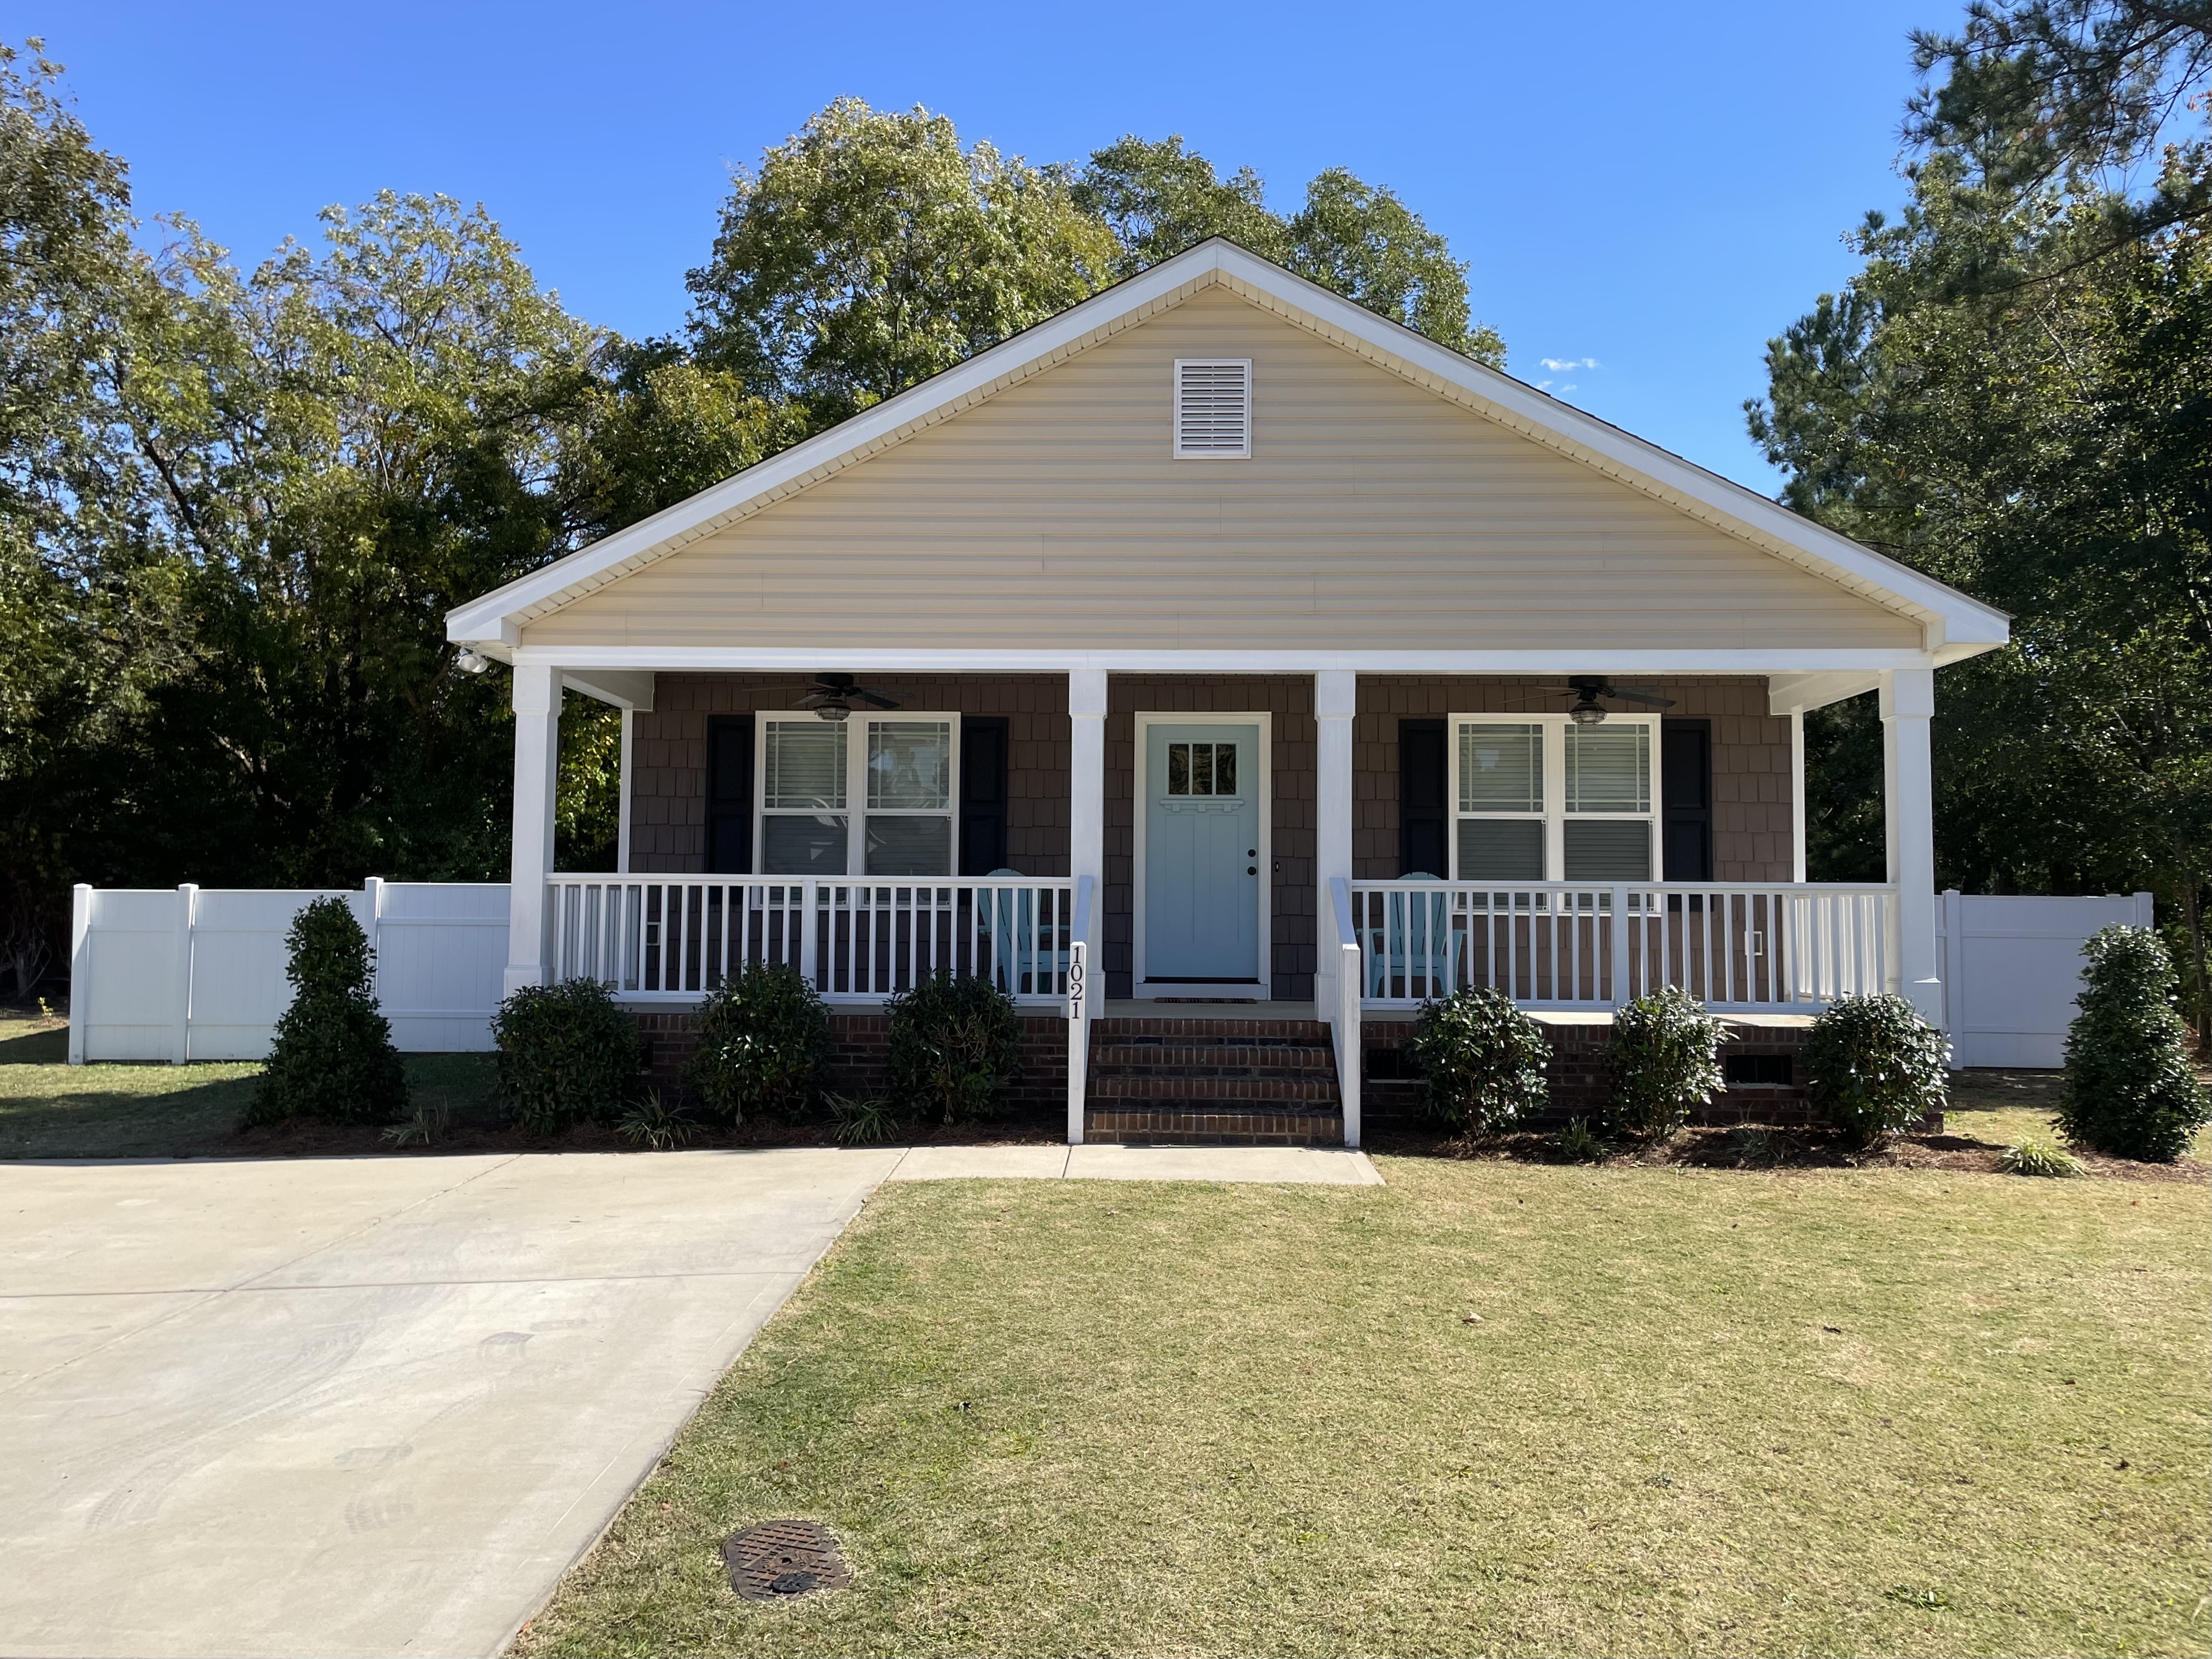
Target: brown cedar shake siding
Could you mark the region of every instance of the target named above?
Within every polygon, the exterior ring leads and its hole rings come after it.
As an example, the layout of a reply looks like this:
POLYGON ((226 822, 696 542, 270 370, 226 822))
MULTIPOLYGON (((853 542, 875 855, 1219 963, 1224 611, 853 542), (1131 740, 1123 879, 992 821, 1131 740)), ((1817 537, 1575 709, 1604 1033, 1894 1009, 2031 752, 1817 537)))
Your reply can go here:
MULTIPOLYGON (((1105 738, 1105 860, 1101 922, 1109 997, 1132 996, 1136 713, 1268 712, 1272 716, 1272 977, 1276 1000, 1311 999, 1316 947, 1316 744, 1311 676, 1111 674, 1105 738)), ((632 868, 639 873, 697 873, 703 869, 708 720, 711 715, 790 709, 808 675, 665 672, 657 676, 655 711, 635 717, 631 786, 632 868)), ((1668 716, 1709 719, 1711 727, 1713 872, 1718 881, 1788 881, 1791 865, 1790 721, 1766 713, 1766 684, 1756 677, 1639 677, 1677 701, 1668 716)), ((869 673, 862 678, 914 710, 949 710, 1008 719, 1008 864, 1026 875, 1061 876, 1069 871, 1069 725, 1064 675, 869 673)), ((1537 693, 1551 678, 1361 676, 1354 734, 1354 873, 1364 880, 1399 876, 1398 720, 1459 714, 1564 711, 1567 699, 1537 693)))

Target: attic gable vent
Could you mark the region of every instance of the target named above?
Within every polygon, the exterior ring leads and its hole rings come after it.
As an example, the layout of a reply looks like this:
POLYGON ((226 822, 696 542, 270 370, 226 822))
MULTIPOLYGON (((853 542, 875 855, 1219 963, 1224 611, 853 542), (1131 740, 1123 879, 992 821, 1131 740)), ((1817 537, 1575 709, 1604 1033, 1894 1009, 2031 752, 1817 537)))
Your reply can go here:
POLYGON ((1176 459, 1246 459, 1251 454, 1251 364, 1249 360, 1178 360, 1175 363, 1175 428, 1174 453, 1176 459))

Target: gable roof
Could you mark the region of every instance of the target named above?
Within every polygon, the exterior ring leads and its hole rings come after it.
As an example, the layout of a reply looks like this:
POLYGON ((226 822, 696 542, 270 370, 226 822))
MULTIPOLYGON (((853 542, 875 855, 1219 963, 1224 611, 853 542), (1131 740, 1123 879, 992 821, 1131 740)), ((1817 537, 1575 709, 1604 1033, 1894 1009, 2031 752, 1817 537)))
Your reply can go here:
POLYGON ((1939 663, 1980 653, 2008 638, 2005 616, 1951 587, 1817 525, 1776 502, 1458 354, 1218 237, 1148 270, 697 495, 450 611, 447 637, 501 653, 520 642, 522 627, 820 482, 1216 285, 1357 356, 1710 526, 1916 622, 1939 663))

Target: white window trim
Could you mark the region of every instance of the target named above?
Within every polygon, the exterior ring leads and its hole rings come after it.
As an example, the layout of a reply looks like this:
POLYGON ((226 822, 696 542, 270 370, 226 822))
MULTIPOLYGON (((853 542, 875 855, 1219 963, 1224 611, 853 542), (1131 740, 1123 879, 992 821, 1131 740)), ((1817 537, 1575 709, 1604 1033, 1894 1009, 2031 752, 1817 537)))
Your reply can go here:
POLYGON ((1650 825, 1646 880, 1656 880, 1662 856, 1661 716, 1607 713, 1607 726, 1641 726, 1649 730, 1649 810, 1643 812, 1570 812, 1566 811, 1565 732, 1573 722, 1567 714, 1506 712, 1454 713, 1447 717, 1448 859, 1452 879, 1460 879, 1458 823, 1469 817, 1543 821, 1545 881, 1565 881, 1565 826, 1571 817, 1578 820, 1644 822, 1650 825), (1467 725, 1536 726, 1542 729, 1544 808, 1541 812, 1466 811, 1461 808, 1460 777, 1461 731, 1467 725))
POLYGON ((1256 414, 1252 360, 1212 358, 1174 359, 1171 395, 1171 456, 1179 460, 1234 460, 1251 459, 1256 414), (1244 442, 1242 449, 1185 449, 1182 441, 1183 370, 1186 367, 1238 368, 1243 371, 1244 385, 1244 442))
MULTIPOLYGON (((848 862, 845 877, 882 884, 954 879, 961 865, 962 739, 961 716, 957 711, 854 710, 847 720, 846 802, 848 862), (943 877, 870 877, 866 874, 866 726, 878 722, 949 722, 951 732, 948 804, 942 815, 950 818, 950 870, 943 877)), ((804 710, 762 710, 756 713, 755 774, 752 787, 754 865, 764 866, 766 859, 766 819, 772 816, 810 816, 803 809, 770 809, 766 806, 767 727, 770 722, 801 723, 818 718, 804 710)), ((939 816, 934 810, 882 808, 875 816, 939 816)))

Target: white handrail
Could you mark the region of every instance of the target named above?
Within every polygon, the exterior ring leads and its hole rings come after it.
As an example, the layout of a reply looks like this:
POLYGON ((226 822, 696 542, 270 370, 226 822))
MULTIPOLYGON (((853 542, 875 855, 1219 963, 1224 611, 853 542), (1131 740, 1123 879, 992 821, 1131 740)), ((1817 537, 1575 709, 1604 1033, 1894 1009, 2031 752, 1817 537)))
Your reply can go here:
POLYGON ((1364 949, 1363 994, 1367 1006, 1411 1006, 1468 985, 1493 987, 1528 1006, 1608 1009, 1667 984, 1686 988, 1709 1006, 1726 1009, 1815 1009, 1849 994, 1881 991, 1889 969, 1890 915, 1898 902, 1893 886, 1785 883, 1511 883, 1419 880, 1350 883, 1353 934, 1364 949))
POLYGON ((805 878, 586 874, 549 877, 548 933, 553 977, 596 977, 628 1000, 693 1000, 750 964, 782 963, 797 969, 828 1001, 873 1002, 939 972, 990 979, 1023 1003, 1060 1003, 1066 998, 1077 886, 1068 878, 805 878))

